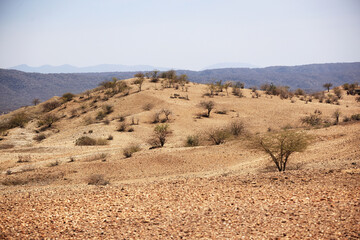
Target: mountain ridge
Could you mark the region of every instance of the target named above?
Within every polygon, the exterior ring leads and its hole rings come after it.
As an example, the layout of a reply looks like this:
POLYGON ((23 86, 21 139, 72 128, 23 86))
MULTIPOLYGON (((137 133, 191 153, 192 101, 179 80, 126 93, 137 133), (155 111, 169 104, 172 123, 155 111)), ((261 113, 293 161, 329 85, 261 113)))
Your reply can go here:
MULTIPOLYGON (((199 71, 181 70, 177 70, 177 74, 187 74, 190 81, 200 83, 207 83, 220 80, 227 81, 239 81, 245 83, 245 87, 259 86, 264 83, 272 83, 276 85, 284 85, 288 86, 293 90, 297 88, 301 88, 308 91, 318 91, 323 89, 323 84, 329 82, 336 86, 341 85, 345 83, 360 82, 360 61, 353 63, 339 63, 317 64, 294 66, 276 66, 264 68, 236 68, 214 69, 199 71)), ((120 79, 132 78, 136 72, 113 72, 91 73, 51 73, 47 74, 37 73, 30 73, 14 70, 0 69, 0 112, 5 112, 13 110, 22 106, 29 105, 34 98, 38 98, 42 101, 46 100, 54 96, 60 96, 66 92, 71 92, 76 94, 96 87, 101 82, 105 80, 109 80, 113 77, 120 79)))

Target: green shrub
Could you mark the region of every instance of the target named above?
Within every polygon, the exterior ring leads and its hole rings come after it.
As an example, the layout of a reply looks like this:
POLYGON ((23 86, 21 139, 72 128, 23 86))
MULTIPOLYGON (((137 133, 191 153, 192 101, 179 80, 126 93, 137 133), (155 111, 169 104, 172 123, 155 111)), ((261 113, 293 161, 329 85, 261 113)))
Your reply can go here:
POLYGON ((187 138, 185 144, 186 147, 192 147, 199 146, 200 144, 200 139, 198 135, 191 135, 187 136, 187 138))
POLYGON ((166 141, 167 137, 170 133, 168 124, 158 124, 154 129, 153 137, 149 140, 149 142, 152 146, 153 147, 163 147, 166 141))

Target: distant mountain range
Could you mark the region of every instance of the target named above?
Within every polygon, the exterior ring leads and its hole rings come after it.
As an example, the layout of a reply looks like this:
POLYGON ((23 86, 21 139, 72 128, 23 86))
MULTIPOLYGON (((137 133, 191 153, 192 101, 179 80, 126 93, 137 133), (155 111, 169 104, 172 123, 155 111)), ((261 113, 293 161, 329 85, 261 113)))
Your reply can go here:
POLYGON ((17 70, 25 72, 38 73, 88 73, 111 72, 118 72, 147 71, 151 71, 155 69, 162 71, 170 70, 169 68, 157 67, 146 65, 136 65, 130 66, 126 65, 106 64, 97 65, 93 66, 85 67, 78 67, 66 64, 65 65, 57 66, 45 65, 38 67, 32 67, 25 64, 12 67, 9 69, 17 70))
MULTIPOLYGON (((244 82, 246 87, 259 86, 264 83, 273 83, 277 85, 284 85, 288 86, 292 89, 301 88, 308 91, 318 91, 323 89, 323 84, 329 82, 336 86, 346 83, 360 82, 360 62, 355 63, 341 63, 315 64, 289 67, 282 66, 262 68, 233 68, 215 69, 199 71, 177 70, 177 74, 187 74, 190 81, 201 83, 207 83, 220 80, 227 81, 237 81, 244 82)), ((46 100, 54 96, 60 96, 66 92, 79 93, 97 86, 101 82, 105 80, 109 80, 113 77, 124 79, 133 77, 136 71, 128 72, 77 73, 64 73, 54 74, 30 73, 14 70, 0 69, 0 112, 5 112, 10 111, 25 105, 30 105, 33 98, 38 98, 42 101, 46 100)), ((153 70, 152 66, 149 70, 153 70)))
MULTIPOLYGON (((131 65, 133 66, 128 65, 110 64, 103 64, 85 67, 78 67, 71 65, 66 64, 58 66, 46 65, 35 67, 29 66, 25 64, 20 65, 9 68, 10 69, 17 70, 25 72, 34 73, 89 73, 112 72, 122 72, 145 71, 151 71, 156 69, 161 71, 165 71, 170 70, 170 68, 160 67, 156 67, 148 65, 131 65)), ((201 70, 210 69, 236 68, 254 68, 257 66, 245 63, 229 62, 220 63, 207 66, 201 70)))
POLYGON ((207 66, 201 70, 217 69, 230 68, 257 68, 257 66, 250 64, 246 63, 230 62, 222 62, 224 63, 219 63, 207 66))

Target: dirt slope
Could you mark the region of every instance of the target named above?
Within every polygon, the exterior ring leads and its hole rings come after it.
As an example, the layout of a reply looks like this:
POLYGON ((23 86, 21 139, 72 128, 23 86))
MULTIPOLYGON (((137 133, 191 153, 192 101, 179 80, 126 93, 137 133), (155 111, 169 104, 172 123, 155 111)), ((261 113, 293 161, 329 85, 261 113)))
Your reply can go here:
POLYGON ((0 116, 0 122, 23 110, 34 118, 23 128, 15 128, 8 131, 0 142, 0 192, 2 237, 17 238, 40 237, 81 238, 99 237, 138 238, 226 238, 237 239, 243 236, 247 238, 357 238, 360 232, 356 224, 359 219, 358 203, 359 198, 360 134, 360 122, 342 122, 343 118, 360 112, 360 104, 356 102, 354 96, 343 96, 338 105, 321 103, 316 100, 307 102, 295 97, 293 101, 263 94, 258 98, 252 98, 251 90, 242 90, 245 97, 241 98, 223 92, 211 98, 204 96, 208 86, 189 83, 185 89, 162 88, 160 84, 147 82, 140 93, 134 84, 128 95, 118 94, 109 98, 104 90, 98 89, 89 94, 80 95, 50 112, 60 119, 43 132, 47 138, 39 143, 32 139, 39 134, 38 120, 43 116, 42 109, 45 103, 36 106, 18 110, 8 115, 0 116), (292 154, 288 168, 288 173, 282 174, 277 173, 266 154, 252 148, 250 137, 270 131, 276 131, 286 126, 305 131, 314 136, 314 140, 305 152, 292 154), (187 136, 197 134, 205 137, 212 128, 228 126, 233 121, 243 121, 247 133, 237 138, 230 138, 222 145, 212 145, 206 139, 198 147, 183 147, 187 136), (168 123, 172 132, 163 148, 151 149, 148 142, 154 130, 153 115, 163 109, 172 110, 168 123), (332 113, 339 108, 341 114, 341 124, 315 128, 304 127, 299 120, 319 109, 322 113, 322 118, 333 122, 332 113), (113 139, 103 146, 75 146, 78 137, 107 138, 111 135, 113 139), (87 185, 90 177, 95 174, 101 174, 111 184, 105 187, 87 185), (215 101, 215 107, 209 118, 199 116, 206 112, 197 105, 204 100, 215 101), (130 158, 123 157, 123 149, 131 144, 138 144, 141 149, 130 158), (134 129, 130 132, 118 132, 120 115, 134 129), (113 111, 102 120, 94 119, 106 104, 112 106, 113 111), (27 162, 18 162, 20 158, 30 160, 27 162), (140 124, 131 125, 132 119, 140 124))

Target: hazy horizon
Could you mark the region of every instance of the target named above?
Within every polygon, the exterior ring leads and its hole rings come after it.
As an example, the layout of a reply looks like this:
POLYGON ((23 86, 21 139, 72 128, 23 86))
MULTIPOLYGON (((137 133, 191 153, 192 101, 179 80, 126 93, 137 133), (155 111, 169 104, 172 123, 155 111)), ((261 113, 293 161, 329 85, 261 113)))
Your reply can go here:
POLYGON ((222 63, 247 63, 258 67, 277 66, 289 66, 319 63, 360 62, 360 1, 352 0, 314 0, 294 1, 283 0, 267 1, 263 0, 249 1, 207 1, 203 0, 193 1, 139 1, 122 0, 118 1, 80 0, 73 1, 17 0, 0 0, 0 68, 8 68, 23 64, 35 67, 45 65, 60 66, 66 64, 79 67, 87 67, 101 64, 140 65, 179 69, 200 70, 212 65, 222 63))

